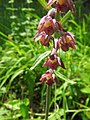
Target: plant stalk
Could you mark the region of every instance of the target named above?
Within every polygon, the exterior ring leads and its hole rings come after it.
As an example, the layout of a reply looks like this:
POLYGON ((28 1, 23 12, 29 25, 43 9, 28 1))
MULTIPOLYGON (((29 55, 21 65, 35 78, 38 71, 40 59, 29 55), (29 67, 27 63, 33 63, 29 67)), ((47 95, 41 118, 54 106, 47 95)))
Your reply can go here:
POLYGON ((51 86, 47 85, 46 98, 46 110, 45 114, 46 112, 45 119, 46 120, 48 120, 48 116, 49 108, 50 98, 51 86))

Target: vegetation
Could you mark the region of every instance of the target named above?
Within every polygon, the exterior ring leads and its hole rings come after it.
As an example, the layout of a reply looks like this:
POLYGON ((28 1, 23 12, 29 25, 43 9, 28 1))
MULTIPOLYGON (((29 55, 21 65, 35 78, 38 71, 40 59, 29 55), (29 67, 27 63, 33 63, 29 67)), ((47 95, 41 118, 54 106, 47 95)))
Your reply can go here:
MULTIPOLYGON (((40 76, 45 72, 47 68, 42 68, 42 65, 46 57, 50 54, 49 47, 43 47, 39 42, 35 43, 33 39, 37 31, 37 26, 39 21, 41 17, 45 15, 47 10, 45 7, 46 6, 46 2, 39 0, 38 1, 34 0, 26 0, 18 2, 17 0, 7 0, 5 1, 1 0, 0 3, 1 8, 0 9, 0 67, 0 120, 17 120, 21 119, 26 120, 41 120, 45 118, 45 105, 46 99, 45 101, 46 91, 46 84, 40 84, 40 76)), ((55 73, 60 83, 56 85, 52 85, 50 104, 49 105, 50 109, 49 116, 49 120, 90 120, 90 39, 89 41, 90 35, 90 17, 89 4, 90 6, 89 0, 75 0, 75 13, 74 17, 70 12, 69 17, 68 16, 64 22, 63 19, 64 15, 61 19, 61 21, 66 30, 73 32, 75 34, 76 44, 76 48, 75 52, 70 49, 66 53, 60 50, 58 54, 62 56, 62 60, 65 62, 66 70, 62 70, 59 66, 55 72, 55 73)))

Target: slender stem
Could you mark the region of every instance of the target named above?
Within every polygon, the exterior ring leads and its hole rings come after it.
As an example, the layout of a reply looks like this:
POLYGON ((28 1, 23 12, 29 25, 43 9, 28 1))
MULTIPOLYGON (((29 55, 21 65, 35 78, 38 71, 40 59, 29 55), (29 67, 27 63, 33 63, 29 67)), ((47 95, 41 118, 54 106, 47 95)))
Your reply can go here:
POLYGON ((56 111, 56 82, 55 84, 55 96, 54 107, 56 111))
POLYGON ((53 48, 55 48, 55 42, 53 38, 53 48))
POLYGON ((64 115, 64 120, 66 120, 66 98, 65 94, 66 86, 63 90, 63 103, 64 115))
POLYGON ((55 16, 55 19, 58 21, 60 21, 60 13, 58 11, 55 16))
MULTIPOLYGON (((63 97, 64 120, 66 120, 66 98, 65 95, 63 97)), ((65 94, 65 93, 64 93, 65 94)))
POLYGON ((45 120, 48 120, 48 116, 49 108, 50 96, 50 94, 51 90, 50 92, 51 88, 48 84, 47 86, 46 97, 46 113, 45 120))

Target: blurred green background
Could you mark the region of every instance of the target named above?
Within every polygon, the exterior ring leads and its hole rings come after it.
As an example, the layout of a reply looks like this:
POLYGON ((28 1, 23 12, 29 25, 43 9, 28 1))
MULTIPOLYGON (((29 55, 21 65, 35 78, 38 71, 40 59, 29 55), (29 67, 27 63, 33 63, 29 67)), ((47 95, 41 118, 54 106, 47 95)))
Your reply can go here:
MULTIPOLYGON (((39 42, 35 43, 33 39, 37 31, 38 21, 39 23, 40 18, 47 14, 46 4, 46 0, 0 0, 0 120, 32 120, 30 119, 36 120, 40 120, 44 119, 45 115, 45 104, 46 88, 46 84, 41 85, 39 80, 41 75, 48 69, 46 68, 42 68, 42 65, 46 57, 50 52, 51 46, 48 48, 42 46, 39 42)), ((66 67, 66 71, 59 67, 55 72, 57 77, 60 82, 61 83, 56 85, 58 86, 52 85, 50 105, 49 120, 90 120, 90 0, 74 0, 75 4, 75 15, 70 14, 68 18, 63 24, 66 30, 74 33, 76 41, 76 50, 72 51, 70 48, 68 52, 59 51, 60 56, 64 62, 66 67)))

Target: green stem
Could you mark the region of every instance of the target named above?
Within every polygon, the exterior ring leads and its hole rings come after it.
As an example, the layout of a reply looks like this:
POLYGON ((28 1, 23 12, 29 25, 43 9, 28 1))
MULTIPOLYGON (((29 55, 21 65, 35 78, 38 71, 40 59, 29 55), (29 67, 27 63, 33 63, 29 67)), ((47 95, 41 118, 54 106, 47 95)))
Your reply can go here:
POLYGON ((46 98, 46 113, 45 120, 48 120, 48 116, 49 108, 50 96, 50 91, 51 87, 48 85, 47 85, 46 98))
POLYGON ((66 120, 66 101, 65 92, 63 98, 63 103, 64 115, 64 120, 66 120))
POLYGON ((64 120, 66 120, 66 98, 65 94, 66 86, 63 90, 63 103, 64 115, 64 120))
POLYGON ((56 111, 56 82, 55 84, 55 98, 54 107, 56 111))
POLYGON ((55 16, 55 19, 58 21, 60 21, 60 13, 57 12, 55 16))

